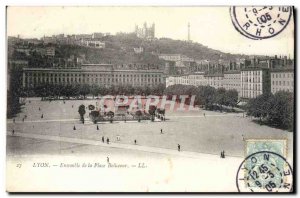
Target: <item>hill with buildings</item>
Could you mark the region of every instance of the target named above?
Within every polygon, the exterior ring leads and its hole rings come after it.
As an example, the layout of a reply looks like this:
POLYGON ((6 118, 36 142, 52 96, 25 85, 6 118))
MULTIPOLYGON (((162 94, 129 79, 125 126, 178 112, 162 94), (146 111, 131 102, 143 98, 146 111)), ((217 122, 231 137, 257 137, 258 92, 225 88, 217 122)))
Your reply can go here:
POLYGON ((166 38, 156 39, 158 38, 147 39, 139 37, 134 33, 119 33, 115 35, 102 34, 96 38, 92 36, 85 38, 87 35, 75 35, 59 37, 59 35, 40 39, 19 39, 20 45, 9 45, 9 50, 15 53, 9 53, 9 58, 16 59, 28 60, 30 66, 37 67, 47 67, 49 60, 45 60, 45 58, 38 55, 46 55, 50 59, 52 59, 50 64, 64 64, 72 59, 80 59, 82 63, 97 63, 126 64, 134 64, 147 65, 151 64, 158 65, 163 65, 164 61, 159 58, 159 54, 180 54, 196 61, 201 60, 218 61, 221 59, 224 61, 234 61, 241 58, 245 58, 248 56, 225 53, 217 50, 211 49, 198 43, 191 42, 166 38), (10 50, 10 47, 16 48, 18 50, 10 50), (54 48, 52 51, 48 48, 54 48))
POLYGON ((86 48, 82 49, 75 47, 75 49, 68 47, 66 51, 70 53, 76 53, 78 52, 86 54, 86 58, 89 62, 98 63, 113 63, 117 64, 124 63, 129 64, 127 63, 156 64, 160 63, 158 56, 160 54, 180 54, 196 60, 202 60, 204 59, 214 61, 218 61, 220 58, 226 61, 233 60, 237 58, 244 58, 247 56, 241 55, 236 55, 222 52, 217 50, 211 49, 198 43, 194 43, 180 40, 175 40, 167 38, 155 39, 149 40, 137 37, 134 33, 130 34, 123 34, 121 33, 116 35, 110 35, 102 38, 102 42, 105 42, 105 48, 101 50, 86 48))

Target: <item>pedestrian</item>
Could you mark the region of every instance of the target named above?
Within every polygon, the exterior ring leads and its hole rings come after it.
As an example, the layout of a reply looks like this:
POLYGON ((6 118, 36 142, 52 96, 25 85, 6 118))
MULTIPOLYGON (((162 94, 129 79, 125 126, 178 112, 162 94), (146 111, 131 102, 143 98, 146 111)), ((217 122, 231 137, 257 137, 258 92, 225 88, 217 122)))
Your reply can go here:
POLYGON ((15 123, 15 117, 13 120, 13 123, 15 123))
POLYGON ((39 106, 39 112, 41 110, 39 106))
POLYGON ((27 116, 27 115, 25 115, 24 117, 26 120, 27 116))
POLYGON ((15 130, 13 128, 12 135, 14 135, 15 130))
POLYGON ((73 130, 76 130, 76 128, 74 124, 73 130))
POLYGON ((24 118, 22 120, 24 123, 24 118))
POLYGON ((163 130, 161 128, 161 134, 163 134, 163 130))
POLYGON ((102 136, 102 141, 104 144, 104 136, 102 136))
POLYGON ((107 144, 109 144, 109 138, 107 138, 106 142, 107 140, 107 144))
POLYGON ((221 151, 220 158, 223 158, 223 151, 221 151))
POLYGON ((42 113, 41 118, 43 118, 43 114, 42 113))
POLYGON ((178 145, 178 150, 180 153, 180 147, 181 147, 179 143, 178 145))
POLYGON ((99 130, 98 124, 97 126, 97 130, 99 130))
POLYGON ((135 145, 138 143, 136 142, 138 141, 134 140, 135 145))
POLYGON ((109 163, 109 157, 107 157, 107 163, 109 163))
POLYGON ((73 104, 72 107, 73 109, 73 104))

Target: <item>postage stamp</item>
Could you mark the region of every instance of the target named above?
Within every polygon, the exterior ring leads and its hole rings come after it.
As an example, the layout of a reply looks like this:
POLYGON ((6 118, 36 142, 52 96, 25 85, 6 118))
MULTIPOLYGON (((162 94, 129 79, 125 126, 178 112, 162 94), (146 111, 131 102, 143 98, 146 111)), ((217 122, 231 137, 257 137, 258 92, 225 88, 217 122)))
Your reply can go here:
POLYGON ((290 165, 286 159, 286 140, 264 140, 250 140, 246 141, 246 146, 245 153, 247 157, 245 159, 241 164, 238 170, 236 178, 236 184, 239 192, 293 192, 292 184, 293 178, 292 173, 292 169, 290 165))
POLYGON ((281 155, 286 158, 287 156, 287 140, 285 139, 248 139, 246 140, 245 149, 245 156, 248 156, 254 153, 261 151, 268 151, 276 153, 281 155))
POLYGON ((284 6, 276 7, 270 6, 266 6, 238 7, 234 6, 230 8, 232 22, 238 32, 247 37, 254 40, 271 38, 277 35, 283 31, 288 24, 292 15, 293 7, 289 6, 284 6))

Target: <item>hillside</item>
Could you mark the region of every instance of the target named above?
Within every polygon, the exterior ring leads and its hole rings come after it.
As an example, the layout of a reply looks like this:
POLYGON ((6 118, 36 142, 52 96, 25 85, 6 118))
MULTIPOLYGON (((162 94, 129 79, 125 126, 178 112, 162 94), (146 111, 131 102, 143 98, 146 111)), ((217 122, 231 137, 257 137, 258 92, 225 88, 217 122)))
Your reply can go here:
POLYGON ((221 52, 217 50, 211 49, 198 43, 189 43, 184 41, 165 38, 158 39, 151 41, 144 40, 137 37, 133 34, 120 34, 113 36, 114 35, 103 37, 102 41, 106 43, 105 49, 96 49, 79 46, 64 45, 57 47, 57 54, 61 57, 68 57, 73 54, 75 55, 84 54, 88 63, 100 63, 127 64, 131 63, 142 64, 158 64, 163 61, 159 60, 157 54, 163 53, 176 54, 183 54, 191 58, 200 59, 217 60, 221 57, 225 60, 233 60, 236 58, 244 58, 247 56, 241 55, 235 55, 221 52), (144 48, 144 52, 140 54, 135 54, 133 48, 141 47, 140 46, 144 48))

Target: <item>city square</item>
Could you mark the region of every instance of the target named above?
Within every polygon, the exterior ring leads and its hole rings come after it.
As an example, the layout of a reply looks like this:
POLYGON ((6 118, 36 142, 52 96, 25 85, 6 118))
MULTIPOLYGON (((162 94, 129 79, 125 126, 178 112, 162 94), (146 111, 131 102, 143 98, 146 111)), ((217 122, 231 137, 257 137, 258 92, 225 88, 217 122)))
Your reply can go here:
MULTIPOLYGON (((15 119, 15 124, 12 119, 8 120, 7 129, 7 134, 12 136, 12 130, 22 138, 22 134, 41 135, 64 137, 82 139, 92 140, 101 142, 102 137, 105 137, 105 144, 108 137, 112 146, 116 143, 122 145, 134 145, 134 139, 139 146, 177 150, 177 144, 181 144, 181 152, 188 151, 198 153, 204 153, 218 155, 223 149, 228 156, 236 156, 243 157, 244 153, 244 140, 257 138, 260 139, 288 139, 288 147, 292 147, 292 133, 284 130, 269 127, 252 122, 250 117, 246 117, 243 113, 223 113, 212 111, 208 111, 201 109, 187 112, 173 111, 166 112, 167 121, 158 121, 142 120, 141 122, 133 121, 122 121, 92 123, 88 115, 88 109, 85 115, 85 122, 83 125, 79 118, 78 107, 81 103, 87 106, 90 104, 96 105, 97 100, 75 100, 41 101, 40 98, 28 98, 21 112, 15 119), (27 118, 23 121, 25 114, 27 118), (40 117, 43 113, 43 118, 40 117)), ((14 137, 9 137, 8 145, 9 151, 16 154, 19 152, 26 152, 26 146, 22 145, 14 144, 14 137)), ((53 148, 46 146, 46 153, 52 151, 55 153, 60 153, 60 148, 53 148)), ((31 148, 36 144, 30 144, 30 155, 41 150, 31 148)), ((78 148, 74 151, 70 148, 69 152, 77 152, 78 148)), ((39 143, 35 146, 39 147, 44 143, 39 143)), ((84 153, 84 148, 81 152, 79 148, 79 153, 84 153)))

